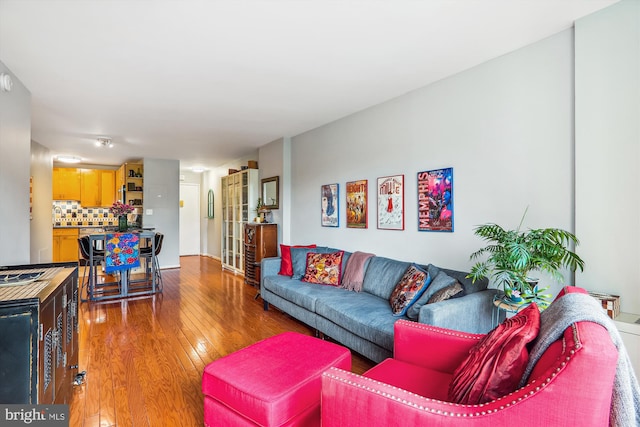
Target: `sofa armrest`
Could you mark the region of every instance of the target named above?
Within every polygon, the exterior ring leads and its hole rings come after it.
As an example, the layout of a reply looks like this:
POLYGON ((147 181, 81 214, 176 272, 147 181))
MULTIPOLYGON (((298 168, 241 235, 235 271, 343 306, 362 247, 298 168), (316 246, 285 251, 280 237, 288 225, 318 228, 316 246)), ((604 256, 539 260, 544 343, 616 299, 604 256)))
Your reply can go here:
POLYGON ((426 304, 420 309, 418 321, 425 324, 472 333, 486 333, 495 327, 493 323, 493 317, 494 311, 493 298, 496 293, 496 289, 489 289, 466 295, 460 298, 455 298, 436 303, 426 304))
POLYGON ((394 359, 416 365, 452 374, 456 369, 469 354, 469 350, 485 336, 484 334, 472 334, 423 324, 400 319, 394 325, 394 359))
POLYGON ((264 277, 277 275, 280 271, 281 259, 280 257, 272 257, 268 258, 263 258, 261 261, 261 283, 264 277))

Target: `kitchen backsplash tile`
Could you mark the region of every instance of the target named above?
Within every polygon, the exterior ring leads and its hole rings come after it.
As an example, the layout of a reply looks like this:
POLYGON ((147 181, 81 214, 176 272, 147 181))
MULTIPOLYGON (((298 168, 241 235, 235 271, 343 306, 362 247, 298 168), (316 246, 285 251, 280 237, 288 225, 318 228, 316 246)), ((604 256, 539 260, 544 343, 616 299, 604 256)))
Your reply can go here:
POLYGON ((84 208, 76 201, 54 201, 52 211, 52 222, 54 227, 73 227, 109 226, 118 224, 118 218, 109 213, 109 208, 84 208))

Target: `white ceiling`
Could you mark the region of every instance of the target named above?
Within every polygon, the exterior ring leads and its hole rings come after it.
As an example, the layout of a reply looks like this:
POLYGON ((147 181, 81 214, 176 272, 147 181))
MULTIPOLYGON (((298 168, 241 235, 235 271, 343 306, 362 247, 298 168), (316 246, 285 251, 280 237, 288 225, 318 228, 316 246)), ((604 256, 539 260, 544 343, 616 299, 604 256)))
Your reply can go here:
POLYGON ((367 1, 299 0, 221 1, 187 0, 0 0, 0 59, 32 93, 32 139, 51 149, 52 155, 67 154, 82 156, 84 163, 117 165, 128 159, 148 157, 180 160, 182 169, 194 166, 217 167, 282 136, 293 136, 426 85, 571 27, 575 20, 618 0, 371 0, 367 1), (96 137, 110 136, 116 145, 112 150, 94 146, 96 137))

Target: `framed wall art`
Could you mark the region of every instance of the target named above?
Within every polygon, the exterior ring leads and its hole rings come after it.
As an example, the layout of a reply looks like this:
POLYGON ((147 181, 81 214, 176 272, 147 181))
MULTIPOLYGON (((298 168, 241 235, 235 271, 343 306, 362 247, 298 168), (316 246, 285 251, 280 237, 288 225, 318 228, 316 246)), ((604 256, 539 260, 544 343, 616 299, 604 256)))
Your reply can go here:
POLYGON ((334 184, 321 185, 321 225, 327 227, 339 227, 339 184, 334 184))
POLYGON ((417 173, 418 205, 418 231, 434 231, 453 232, 454 217, 453 202, 453 168, 436 169, 417 173))
POLYGON ((377 179, 377 226, 379 229, 400 230, 404 230, 404 175, 395 175, 393 176, 381 177, 377 179))
POLYGON ((368 226, 368 201, 367 197, 368 193, 368 180, 359 180, 346 183, 346 196, 347 216, 346 220, 348 228, 361 228, 366 229, 368 226))

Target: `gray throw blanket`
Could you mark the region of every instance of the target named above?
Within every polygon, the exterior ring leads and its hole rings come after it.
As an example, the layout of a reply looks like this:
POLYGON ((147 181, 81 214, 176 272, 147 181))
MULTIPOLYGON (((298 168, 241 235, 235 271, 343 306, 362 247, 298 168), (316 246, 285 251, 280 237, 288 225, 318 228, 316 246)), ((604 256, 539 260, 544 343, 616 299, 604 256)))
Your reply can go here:
POLYGON ((618 331, 614 323, 604 312, 601 305, 592 297, 586 294, 576 293, 569 293, 556 300, 545 310, 541 314, 541 327, 530 354, 530 358, 519 386, 525 386, 536 363, 551 344, 560 338, 566 329, 573 323, 584 321, 590 321, 601 325, 606 328, 619 354, 613 386, 610 416, 610 426, 619 427, 625 427, 640 426, 640 388, 628 355, 618 331))

